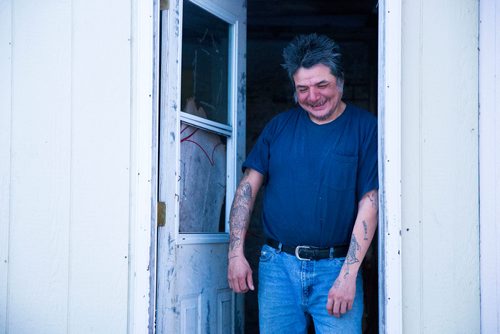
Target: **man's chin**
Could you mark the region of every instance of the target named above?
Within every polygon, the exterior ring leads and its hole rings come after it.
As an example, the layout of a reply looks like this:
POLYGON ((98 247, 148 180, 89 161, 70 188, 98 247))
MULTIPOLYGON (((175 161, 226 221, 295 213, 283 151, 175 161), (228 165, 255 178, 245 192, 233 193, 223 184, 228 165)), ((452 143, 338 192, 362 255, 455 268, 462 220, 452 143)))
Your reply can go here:
POLYGON ((307 111, 311 119, 315 120, 316 121, 323 122, 327 121, 332 117, 333 113, 331 112, 324 113, 318 112, 313 112, 309 110, 307 111))

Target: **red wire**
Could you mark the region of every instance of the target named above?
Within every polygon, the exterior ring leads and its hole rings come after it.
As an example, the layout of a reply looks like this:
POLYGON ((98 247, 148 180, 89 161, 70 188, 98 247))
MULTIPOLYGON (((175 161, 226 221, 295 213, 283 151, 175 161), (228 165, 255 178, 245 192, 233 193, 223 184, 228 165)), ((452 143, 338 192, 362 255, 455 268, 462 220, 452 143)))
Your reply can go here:
MULTIPOLYGON (((190 138, 200 129, 196 128, 193 132, 186 137, 181 139, 181 143, 184 142, 190 142, 194 144, 200 148, 205 155, 209 161, 209 162, 213 167, 215 164, 214 157, 215 151, 218 146, 222 144, 223 143, 217 143, 219 144, 215 145, 212 151, 211 158, 209 155, 207 151, 198 143, 194 141, 189 139, 190 138)), ((185 127, 185 128, 181 130, 181 134, 182 133, 189 127, 185 127)))

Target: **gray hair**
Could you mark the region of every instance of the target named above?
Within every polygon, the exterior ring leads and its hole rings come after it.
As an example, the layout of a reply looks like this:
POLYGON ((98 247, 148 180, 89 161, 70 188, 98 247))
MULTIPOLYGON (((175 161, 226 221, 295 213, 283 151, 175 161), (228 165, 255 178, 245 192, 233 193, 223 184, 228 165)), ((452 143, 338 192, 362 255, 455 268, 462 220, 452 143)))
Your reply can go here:
POLYGON ((287 72, 292 84, 294 84, 293 76, 301 66, 307 69, 319 64, 325 65, 329 68, 332 75, 336 77, 337 81, 337 85, 342 91, 344 82, 344 75, 342 61, 342 56, 340 52, 340 48, 336 42, 326 36, 313 33, 308 35, 300 35, 294 38, 283 51, 284 64, 281 65, 287 72))

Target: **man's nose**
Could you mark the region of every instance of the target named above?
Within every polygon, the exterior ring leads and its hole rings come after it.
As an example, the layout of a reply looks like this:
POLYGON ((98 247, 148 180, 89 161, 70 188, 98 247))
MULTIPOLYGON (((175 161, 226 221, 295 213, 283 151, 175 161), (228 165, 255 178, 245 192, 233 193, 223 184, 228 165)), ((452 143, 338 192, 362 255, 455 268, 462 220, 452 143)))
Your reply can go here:
POLYGON ((309 89, 309 100, 313 101, 317 101, 319 99, 320 95, 314 86, 309 89))

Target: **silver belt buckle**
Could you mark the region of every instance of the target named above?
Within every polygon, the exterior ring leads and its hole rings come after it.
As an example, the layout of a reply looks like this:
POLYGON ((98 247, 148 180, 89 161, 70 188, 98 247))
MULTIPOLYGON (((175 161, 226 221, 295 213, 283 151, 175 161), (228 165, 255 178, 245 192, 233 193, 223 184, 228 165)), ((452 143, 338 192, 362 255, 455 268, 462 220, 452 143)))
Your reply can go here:
POLYGON ((299 252, 300 249, 311 249, 311 247, 309 246, 297 246, 295 249, 295 255, 297 259, 304 261, 310 261, 310 259, 300 257, 299 252))

